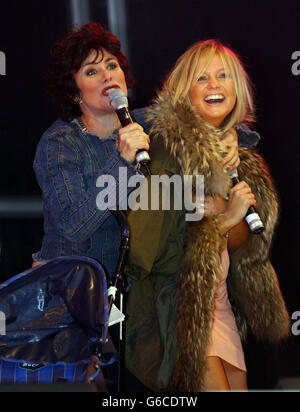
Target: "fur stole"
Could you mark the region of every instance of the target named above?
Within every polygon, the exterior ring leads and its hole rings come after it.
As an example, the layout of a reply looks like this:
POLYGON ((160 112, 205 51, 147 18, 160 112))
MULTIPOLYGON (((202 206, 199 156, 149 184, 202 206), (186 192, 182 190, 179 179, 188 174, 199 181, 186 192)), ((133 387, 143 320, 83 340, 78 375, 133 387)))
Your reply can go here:
MULTIPOLYGON (((288 336, 290 325, 289 317, 280 290, 275 272, 268 257, 278 213, 277 195, 269 173, 263 159, 253 149, 240 147, 240 156, 239 177, 248 183, 256 197, 258 210, 266 230, 260 235, 250 235, 247 241, 230 255, 230 267, 227 281, 228 293, 241 337, 245 338, 248 325, 257 338, 275 342, 288 336)), ((188 222, 185 246, 185 254, 180 278, 179 295, 177 305, 176 326, 177 356, 170 383, 169 389, 179 391, 202 391, 206 364, 206 358, 213 318, 214 295, 221 271, 221 253, 225 246, 223 237, 217 229, 217 216, 203 218, 200 222, 188 222)), ((153 124, 151 134, 164 140, 166 146, 180 163, 184 174, 204 175, 205 194, 226 196, 231 186, 231 179, 222 165, 222 159, 227 151, 220 139, 220 132, 204 123, 200 116, 191 108, 181 104, 174 106, 169 96, 165 95, 158 100, 149 117, 153 124)))

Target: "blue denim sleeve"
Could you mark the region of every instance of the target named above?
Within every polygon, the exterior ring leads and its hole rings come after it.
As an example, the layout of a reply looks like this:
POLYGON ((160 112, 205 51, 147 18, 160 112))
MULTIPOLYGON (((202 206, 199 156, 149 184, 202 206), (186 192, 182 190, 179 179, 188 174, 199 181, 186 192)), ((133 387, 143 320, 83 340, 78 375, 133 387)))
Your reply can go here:
POLYGON ((79 148, 72 144, 65 134, 53 133, 43 137, 38 147, 34 163, 34 168, 36 176, 43 193, 44 209, 44 213, 48 213, 51 226, 56 226, 61 233, 68 239, 72 241, 83 241, 89 238, 103 223, 110 215, 109 209, 99 210, 96 204, 96 199, 100 189, 96 187, 96 180, 98 176, 105 175, 110 175, 115 179, 116 185, 113 189, 116 196, 116 205, 129 195, 130 190, 127 185, 119 192, 119 168, 124 167, 127 171, 127 180, 137 173, 135 167, 121 157, 119 150, 117 150, 108 158, 102 169, 96 170, 96 177, 94 185, 88 187, 85 167, 79 148))
POLYGON ((246 126, 242 124, 240 124, 235 127, 238 135, 238 140, 239 146, 249 147, 256 146, 259 140, 260 140, 260 136, 258 132, 253 131, 246 126))
POLYGON ((146 107, 133 110, 133 115, 136 122, 140 124, 143 128, 145 132, 145 133, 149 134, 150 133, 151 123, 147 118, 148 110, 152 107, 150 106, 146 107))

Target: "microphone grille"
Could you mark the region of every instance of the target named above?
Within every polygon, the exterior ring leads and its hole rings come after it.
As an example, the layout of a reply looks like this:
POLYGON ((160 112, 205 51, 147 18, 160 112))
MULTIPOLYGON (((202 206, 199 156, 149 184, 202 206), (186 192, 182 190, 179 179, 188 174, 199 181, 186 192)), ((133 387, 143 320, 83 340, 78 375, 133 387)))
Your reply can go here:
POLYGON ((117 110, 123 107, 128 107, 128 100, 126 96, 123 91, 119 88, 111 88, 113 89, 109 89, 107 92, 109 96, 111 106, 115 109, 113 110, 117 110))
POLYGON ((231 169, 230 176, 233 180, 233 178, 238 178, 238 173, 237 169, 233 169, 232 171, 231 169))

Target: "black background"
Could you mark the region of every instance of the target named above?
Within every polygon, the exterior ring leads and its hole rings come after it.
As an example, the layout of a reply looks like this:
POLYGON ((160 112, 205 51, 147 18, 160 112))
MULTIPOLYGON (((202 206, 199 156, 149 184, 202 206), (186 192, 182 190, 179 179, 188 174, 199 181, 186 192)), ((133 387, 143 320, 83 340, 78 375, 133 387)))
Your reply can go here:
MULTIPOLYGON (((191 44, 201 39, 218 38, 228 43, 240 54, 254 84, 257 113, 257 122, 255 128, 262 136, 258 148, 269 164, 280 195, 281 203, 280 219, 272 250, 272 258, 290 314, 300 310, 299 241, 299 136, 300 75, 292 74, 292 53, 300 49, 300 4, 295 1, 275 2, 251 1, 246 2, 190 0, 126 0, 128 46, 132 70, 136 83, 133 89, 132 108, 145 106, 149 103, 176 60, 191 44)), ((0 144, 1 150, 0 173, 0 203, 3 196, 31 196, 40 194, 32 169, 35 149, 41 135, 56 117, 55 113, 46 98, 44 88, 44 73, 49 60, 50 45, 70 27, 69 0, 51 0, 37 1, 16 0, 0 3, 0 50, 6 54, 6 76, 0 76, 0 144)), ((300 376, 299 336, 293 336, 289 342, 277 349, 256 342, 250 337, 245 348, 250 388, 273 388, 279 378, 289 376, 300 376)), ((31 267, 31 253, 39 249, 42 235, 42 219, 12 219, 1 217, 0 222, 0 235, 3 245, 0 266, 0 281, 31 267)), ((108 27, 106 0, 90 0, 90 4, 94 20, 108 27)))

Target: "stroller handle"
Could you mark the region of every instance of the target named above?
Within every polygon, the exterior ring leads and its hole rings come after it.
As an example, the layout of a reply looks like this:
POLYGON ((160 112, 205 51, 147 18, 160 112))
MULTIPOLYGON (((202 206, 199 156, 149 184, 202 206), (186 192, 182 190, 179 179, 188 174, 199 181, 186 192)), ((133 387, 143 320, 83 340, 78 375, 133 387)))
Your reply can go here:
POLYGON ((112 212, 112 213, 115 217, 120 227, 121 231, 120 250, 118 262, 115 273, 113 274, 113 278, 122 280, 123 275, 124 271, 126 257, 129 250, 130 227, 125 213, 123 211, 119 210, 110 211, 112 212))
MULTIPOLYGON (((121 238, 120 243, 118 263, 115 271, 112 276, 109 282, 109 287, 115 290, 109 297, 108 302, 108 313, 110 314, 113 302, 115 298, 119 282, 122 286, 121 287, 125 292, 127 288, 127 283, 123 277, 126 259, 129 248, 130 229, 128 221, 126 215, 123 211, 119 210, 110 210, 116 219, 120 227, 121 231, 121 238)), ((102 352, 102 348, 105 343, 103 339, 104 329, 103 327, 102 335, 98 340, 95 347, 95 355, 100 359, 102 352)))

